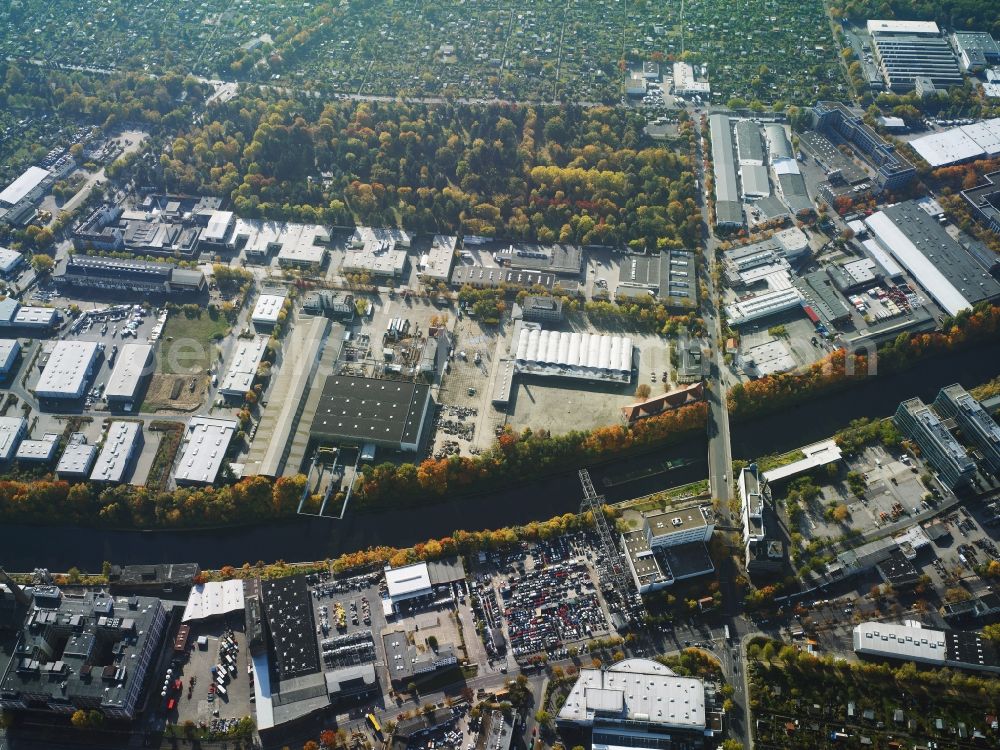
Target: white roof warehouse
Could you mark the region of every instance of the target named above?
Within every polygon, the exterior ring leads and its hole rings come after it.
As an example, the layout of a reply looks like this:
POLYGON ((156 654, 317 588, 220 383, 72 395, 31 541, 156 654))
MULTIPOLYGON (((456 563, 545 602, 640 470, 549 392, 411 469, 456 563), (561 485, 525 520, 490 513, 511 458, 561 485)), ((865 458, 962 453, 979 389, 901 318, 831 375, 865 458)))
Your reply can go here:
POLYGON ((41 398, 64 399, 80 398, 84 392, 98 355, 98 346, 96 342, 73 341, 60 341, 55 344, 35 389, 36 395, 41 398))

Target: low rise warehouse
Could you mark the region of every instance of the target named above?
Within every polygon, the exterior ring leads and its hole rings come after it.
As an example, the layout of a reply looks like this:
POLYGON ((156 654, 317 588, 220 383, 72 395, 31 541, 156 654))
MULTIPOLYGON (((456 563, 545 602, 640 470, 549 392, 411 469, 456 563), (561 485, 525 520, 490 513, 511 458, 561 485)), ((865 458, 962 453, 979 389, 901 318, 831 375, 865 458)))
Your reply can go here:
POLYGON ((140 422, 112 421, 108 427, 101 450, 90 475, 92 481, 113 484, 120 484, 125 481, 131 466, 143 442, 142 426, 140 422))
POLYGON ((224 461, 230 443, 239 424, 234 420, 196 416, 189 421, 178 461, 174 473, 174 478, 178 485, 212 484, 216 479, 224 461))
POLYGON ((151 372, 149 368, 153 354, 154 345, 139 343, 128 343, 123 345, 118 353, 104 393, 109 407, 132 411, 138 398, 140 389, 144 380, 151 372))
POLYGON ((39 398, 54 399, 76 399, 82 396, 93 372, 98 356, 98 346, 97 342, 79 341, 58 341, 50 354, 41 376, 35 388, 35 393, 39 398))
POLYGON ((219 386, 219 393, 225 396, 238 397, 243 397, 252 387, 265 352, 267 348, 268 338, 263 336, 258 336, 251 339, 240 339, 231 360, 230 365, 219 386))

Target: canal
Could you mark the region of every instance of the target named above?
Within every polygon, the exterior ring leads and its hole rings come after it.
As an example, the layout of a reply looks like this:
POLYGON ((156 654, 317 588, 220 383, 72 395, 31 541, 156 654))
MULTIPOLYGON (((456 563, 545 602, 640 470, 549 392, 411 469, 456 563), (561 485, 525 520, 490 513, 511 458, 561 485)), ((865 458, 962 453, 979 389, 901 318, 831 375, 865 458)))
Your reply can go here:
MULTIPOLYGON (((373 545, 408 546, 427 539, 445 537, 457 529, 488 529, 546 519, 578 509, 582 492, 575 470, 483 495, 455 498, 433 505, 390 512, 351 512, 343 521, 309 518, 227 530, 140 532, 56 526, 38 527, 8 524, 0 528, 0 563, 10 570, 27 571, 39 566, 62 571, 74 565, 85 571, 98 571, 105 560, 117 563, 196 562, 211 568, 257 562, 319 560, 373 545)), ((854 418, 889 416, 901 400, 916 395, 930 402, 940 387, 958 381, 970 387, 1000 374, 1000 343, 929 361, 901 374, 874 376, 849 390, 812 400, 769 416, 731 425, 733 459, 751 459, 760 455, 786 451, 825 438, 854 418)), ((590 468, 596 486, 611 501, 619 501, 707 477, 707 441, 696 439, 657 454, 633 457, 590 468), (647 478, 607 487, 602 481, 606 476, 617 477, 660 464, 667 459, 681 459, 682 466, 647 478)))

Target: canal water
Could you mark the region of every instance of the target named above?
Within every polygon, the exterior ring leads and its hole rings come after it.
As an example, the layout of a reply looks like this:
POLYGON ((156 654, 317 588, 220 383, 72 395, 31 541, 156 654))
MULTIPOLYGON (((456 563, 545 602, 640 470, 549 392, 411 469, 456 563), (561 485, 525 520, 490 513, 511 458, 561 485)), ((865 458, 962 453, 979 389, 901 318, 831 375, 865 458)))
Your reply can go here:
MULTIPOLYGON (((305 518, 261 526, 199 531, 118 531, 60 526, 38 527, 6 524, 0 527, 0 563, 10 570, 25 571, 39 566, 63 571, 74 565, 82 570, 97 571, 105 560, 116 563, 195 562, 210 568, 256 562, 319 560, 373 545, 408 546, 425 539, 445 537, 457 529, 482 530, 542 520, 579 509, 581 490, 576 469, 483 495, 460 497, 425 507, 368 513, 351 511, 344 520, 305 518)), ((846 391, 810 401, 769 416, 731 425, 733 458, 751 460, 760 455, 786 451, 827 437, 854 418, 890 416, 900 401, 916 395, 929 402, 940 388, 955 381, 971 386, 1000 374, 1000 347, 1000 343, 927 362, 902 374, 874 376, 846 391)), ((655 454, 628 458, 589 468, 596 487, 611 501, 619 501, 707 477, 707 440, 695 439, 655 454), (648 478, 608 487, 601 480, 658 465, 668 459, 683 459, 684 466, 648 478)))

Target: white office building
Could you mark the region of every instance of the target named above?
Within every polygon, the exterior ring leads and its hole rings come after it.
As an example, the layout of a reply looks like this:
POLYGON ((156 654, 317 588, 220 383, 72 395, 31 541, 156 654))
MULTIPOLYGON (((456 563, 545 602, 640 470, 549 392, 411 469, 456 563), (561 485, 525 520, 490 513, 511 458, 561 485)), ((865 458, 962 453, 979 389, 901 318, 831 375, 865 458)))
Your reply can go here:
POLYGON ((131 410, 137 397, 139 388, 151 362, 154 348, 152 344, 134 343, 123 344, 118 353, 104 393, 110 406, 124 406, 126 410, 131 410))
POLYGON ((277 323, 286 298, 285 294, 262 293, 258 298, 250 318, 255 325, 274 327, 277 323))
POLYGON ((0 462, 10 461, 15 455, 18 447, 27 432, 27 420, 22 417, 0 416, 0 462))
POLYGON ((64 451, 56 467, 56 472, 59 477, 65 479, 86 479, 89 474, 97 454, 97 447, 86 443, 71 443, 64 451))
POLYGON ((240 339, 232 356, 230 365, 220 384, 219 392, 225 396, 242 397, 251 389, 259 367, 267 347, 268 338, 264 336, 258 336, 251 339, 240 339))
POLYGON ((210 484, 215 481, 220 470, 230 443, 238 427, 236 420, 196 416, 189 421, 174 474, 175 481, 180 485, 210 484))
POLYGON ((143 441, 142 426, 139 422, 121 421, 114 421, 108 427, 101 450, 90 475, 92 481, 105 482, 118 485, 123 482, 135 456, 143 441))

